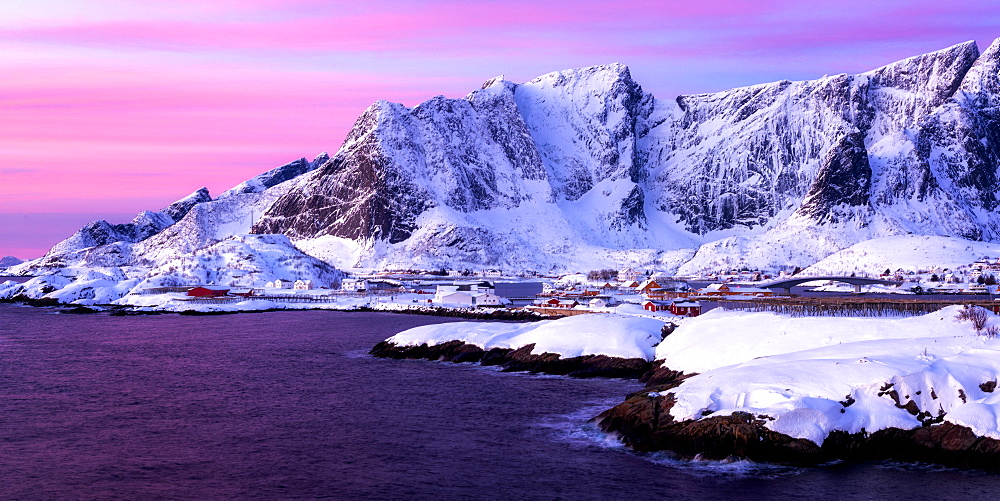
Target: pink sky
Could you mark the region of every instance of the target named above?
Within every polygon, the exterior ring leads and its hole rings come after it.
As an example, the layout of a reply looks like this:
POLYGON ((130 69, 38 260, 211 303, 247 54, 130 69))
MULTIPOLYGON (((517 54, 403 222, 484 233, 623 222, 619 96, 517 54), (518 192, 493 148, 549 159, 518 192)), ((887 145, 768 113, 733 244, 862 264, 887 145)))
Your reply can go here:
POLYGON ((1000 0, 780 1, 634 1, 630 2, 554 1, 437 1, 337 2, 306 0, 176 0, 172 2, 135 2, 131 0, 10 0, 0 5, 0 256, 36 257, 95 217, 123 223, 139 210, 156 210, 206 185, 214 195, 254 175, 297 158, 336 151, 360 111, 379 98, 414 105, 437 94, 460 98, 498 73, 517 83, 554 70, 617 62, 626 63, 643 88, 661 98, 777 80, 814 78, 827 74, 861 72, 903 58, 975 39, 982 49, 1000 35, 1000 0))

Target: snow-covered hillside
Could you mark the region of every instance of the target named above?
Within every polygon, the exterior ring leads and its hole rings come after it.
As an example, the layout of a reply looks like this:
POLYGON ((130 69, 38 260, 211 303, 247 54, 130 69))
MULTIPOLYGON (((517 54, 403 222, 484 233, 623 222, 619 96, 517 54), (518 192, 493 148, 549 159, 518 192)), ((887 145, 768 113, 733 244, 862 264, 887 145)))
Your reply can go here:
MULTIPOLYGON (((259 214, 282 193, 281 181, 272 184, 273 176, 261 175, 251 184, 245 183, 213 201, 205 188, 159 212, 144 212, 130 223, 115 226, 104 221, 91 223, 38 259, 10 267, 10 273, 38 276, 26 283, 0 287, 0 298, 24 295, 34 298, 48 297, 63 301, 89 304, 114 302, 129 293, 156 286, 212 284, 239 287, 261 287, 268 281, 305 279, 312 280, 317 287, 338 287, 344 273, 326 262, 302 252, 284 235, 249 235, 254 213, 259 214), (134 237, 152 227, 139 221, 163 222, 164 226, 152 234, 139 238, 134 237), (271 182, 272 188, 258 188, 271 182)), ((286 166, 268 172, 279 175, 288 170, 286 166)), ((324 162, 328 159, 322 154, 313 164, 324 162)), ((310 165, 302 159, 290 165, 310 165)))
MULTIPOLYGON (((656 348, 656 357, 673 370, 701 373, 669 391, 677 398, 670 415, 679 420, 698 419, 741 411, 766 417, 768 429, 821 444, 832 430, 872 432, 891 427, 909 430, 922 425, 921 420, 939 419, 971 428, 976 435, 1000 439, 1000 394, 992 392, 1000 372, 1000 340, 977 334, 971 323, 957 319, 961 307, 954 306, 924 316, 901 319, 820 318, 793 318, 763 313, 753 314, 716 310, 685 323, 656 348)), ((988 313, 987 327, 1000 325, 998 317, 988 313)))
POLYGON ((888 269, 894 271, 899 269, 916 272, 927 270, 947 269, 954 270, 984 258, 997 259, 1000 255, 1000 243, 975 241, 954 237, 919 235, 898 235, 864 241, 837 252, 804 269, 802 275, 825 276, 850 273, 877 275, 888 269))
MULTIPOLYGON (((128 224, 92 223, 53 248, 45 257, 11 268, 15 272, 35 275, 92 268, 147 283, 164 270, 230 238, 245 243, 246 235, 285 235, 268 242, 339 267, 456 268, 555 271, 631 266, 687 275, 743 267, 767 269, 803 268, 870 239, 911 234, 993 242, 1000 240, 1000 216, 997 210, 1000 105, 1000 39, 981 53, 972 41, 856 75, 835 75, 809 81, 783 81, 713 93, 658 99, 643 90, 624 65, 614 64, 555 72, 518 85, 497 76, 461 100, 436 97, 412 108, 380 100, 363 112, 337 153, 289 163, 248 180, 213 200, 204 189, 160 211, 144 212, 128 224)), ((831 257, 823 272, 849 272, 861 264, 831 257)), ((913 242, 889 239, 886 250, 913 242)), ((190 277, 212 277, 212 273, 188 271, 190 277)), ((295 269, 319 270, 315 262, 295 269)))

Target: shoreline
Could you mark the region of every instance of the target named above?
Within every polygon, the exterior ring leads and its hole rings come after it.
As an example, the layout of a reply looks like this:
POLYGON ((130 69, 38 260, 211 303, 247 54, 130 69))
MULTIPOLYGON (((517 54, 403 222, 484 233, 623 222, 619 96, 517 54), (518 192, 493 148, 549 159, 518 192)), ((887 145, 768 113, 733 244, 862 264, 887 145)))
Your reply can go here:
POLYGON ((490 311, 440 307, 429 307, 394 309, 380 309, 367 307, 339 308, 277 308, 205 311, 201 310, 171 310, 153 309, 149 310, 139 309, 147 307, 124 305, 93 305, 87 306, 60 302, 53 299, 34 299, 23 296, 16 296, 12 298, 0 300, 0 304, 17 304, 30 307, 51 308, 66 308, 63 313, 85 314, 106 312, 113 316, 128 316, 174 314, 192 316, 232 315, 232 314, 301 311, 366 312, 436 316, 446 318, 460 318, 472 320, 488 320, 508 322, 534 322, 554 318, 523 310, 511 311, 501 308, 490 311))
POLYGON ((601 355, 591 355, 563 358, 558 354, 553 353, 531 354, 536 344, 532 343, 518 348, 494 348, 485 350, 475 345, 456 340, 430 346, 426 344, 411 346, 399 346, 387 341, 381 341, 368 352, 372 356, 397 360, 406 359, 438 361, 457 363, 477 363, 484 366, 500 366, 503 372, 520 372, 539 373, 576 378, 592 378, 596 377, 641 380, 648 377, 658 369, 655 363, 639 358, 624 358, 601 355))
POLYGON ((820 446, 808 439, 796 438, 765 428, 768 416, 756 416, 747 412, 734 412, 729 415, 677 421, 669 413, 675 402, 674 393, 668 391, 695 374, 684 374, 660 366, 661 379, 647 381, 645 388, 627 396, 623 402, 591 419, 602 431, 613 434, 628 448, 637 452, 668 451, 686 459, 729 460, 734 458, 787 466, 810 467, 837 461, 867 462, 885 460, 1000 471, 1000 440, 978 436, 968 427, 948 422, 931 422, 912 429, 888 428, 872 432, 849 433, 834 429, 820 446))

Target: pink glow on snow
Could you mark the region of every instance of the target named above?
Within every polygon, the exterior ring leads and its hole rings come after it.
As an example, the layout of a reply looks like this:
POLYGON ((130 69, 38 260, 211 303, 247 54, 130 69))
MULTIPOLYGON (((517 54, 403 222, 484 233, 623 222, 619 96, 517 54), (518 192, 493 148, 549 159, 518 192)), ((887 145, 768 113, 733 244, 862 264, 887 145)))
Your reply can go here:
MULTIPOLYGON (((975 38, 982 49, 1000 34, 1000 11, 969 0, 809 2, 784 0, 766 2, 649 0, 620 3, 597 1, 427 1, 333 2, 313 0, 182 0, 168 3, 115 0, 38 0, 0 5, 0 71, 0 214, 84 213, 117 215, 159 208, 205 185, 214 195, 254 175, 297 158, 335 151, 359 114, 374 101, 382 98, 411 106, 439 94, 460 98, 498 73, 517 83, 560 69, 617 62, 629 64, 634 78, 657 97, 670 98, 679 93, 706 92, 781 79, 815 78, 824 74, 861 71, 975 38)), ((0 237, 0 255, 23 252, 26 244, 0 237)), ((43 250, 55 242, 51 237, 39 238, 35 248, 43 250)))

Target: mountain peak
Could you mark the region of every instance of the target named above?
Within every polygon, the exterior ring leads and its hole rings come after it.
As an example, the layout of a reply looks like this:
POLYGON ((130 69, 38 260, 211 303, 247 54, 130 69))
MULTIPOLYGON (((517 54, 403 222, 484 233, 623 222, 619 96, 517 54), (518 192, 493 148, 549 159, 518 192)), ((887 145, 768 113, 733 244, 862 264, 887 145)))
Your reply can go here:
POLYGON ((526 83, 526 85, 538 84, 537 85, 557 87, 577 84, 583 82, 610 87, 619 82, 636 85, 631 76, 628 66, 621 63, 610 63, 612 64, 601 65, 557 71, 540 76, 526 83))
POLYGON ((493 86, 498 85, 502 85, 505 80, 505 75, 501 74, 486 81, 482 84, 481 89, 486 89, 493 86))
POLYGON ((989 93, 993 94, 1000 93, 1000 37, 993 41, 989 47, 980 54, 973 66, 966 74, 961 85, 960 90, 970 93, 989 93))
POLYGON ((176 222, 183 218, 192 207, 200 203, 207 202, 212 200, 207 187, 202 187, 189 195, 173 203, 160 211, 165 215, 169 217, 176 222))

